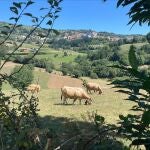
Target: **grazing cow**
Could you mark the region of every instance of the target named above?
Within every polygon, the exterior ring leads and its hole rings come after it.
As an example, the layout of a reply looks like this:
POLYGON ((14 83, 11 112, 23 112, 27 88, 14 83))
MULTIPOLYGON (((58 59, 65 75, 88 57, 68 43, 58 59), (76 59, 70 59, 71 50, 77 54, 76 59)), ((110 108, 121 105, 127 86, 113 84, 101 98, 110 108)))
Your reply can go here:
POLYGON ((86 83, 85 88, 86 86, 87 92, 90 92, 90 94, 92 90, 95 92, 97 92, 98 90, 99 94, 102 94, 102 91, 99 84, 95 83, 86 83))
POLYGON ((31 84, 27 87, 27 91, 30 91, 33 95, 35 93, 39 93, 40 89, 41 89, 39 84, 31 84))
POLYGON ((61 88, 61 101, 63 98, 63 102, 64 104, 67 103, 67 98, 73 99, 73 105, 78 98, 79 100, 81 105, 81 100, 83 99, 87 100, 85 102, 85 104, 91 104, 91 99, 87 93, 81 88, 73 87, 63 86, 65 87, 61 88))

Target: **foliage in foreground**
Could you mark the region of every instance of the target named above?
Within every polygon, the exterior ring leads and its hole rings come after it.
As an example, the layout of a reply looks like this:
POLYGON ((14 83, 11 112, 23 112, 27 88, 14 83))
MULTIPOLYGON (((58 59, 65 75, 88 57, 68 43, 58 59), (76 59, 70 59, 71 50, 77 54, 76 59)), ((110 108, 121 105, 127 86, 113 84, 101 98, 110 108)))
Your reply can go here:
POLYGON ((122 92, 127 94, 129 95, 129 99, 127 100, 134 101, 135 105, 130 109, 136 112, 134 113, 136 114, 129 114, 126 116, 121 115, 119 116, 120 120, 119 124, 121 125, 119 132, 127 138, 132 141, 132 145, 140 146, 138 145, 144 145, 147 150, 149 150, 150 148, 150 99, 150 76, 144 75, 138 70, 138 62, 137 57, 135 52, 135 48, 132 46, 130 47, 129 56, 129 60, 131 67, 132 68, 128 68, 124 66, 114 66, 121 69, 129 73, 130 76, 126 79, 121 81, 114 81, 113 84, 117 85, 115 86, 123 89, 118 91, 118 92, 122 92))
MULTIPOLYGON (((33 78, 32 72, 33 68, 31 65, 23 66, 16 67, 10 75, 2 73, 0 73, 0 149, 10 150, 25 150, 44 149, 49 136, 45 134, 48 132, 41 132, 38 121, 38 104, 39 102, 38 98, 33 95, 27 94, 25 91, 25 87, 30 84, 33 78), (2 86, 7 81, 11 86, 15 88, 12 93, 3 91, 2 86), (45 143, 39 144, 39 134, 43 135, 46 138, 44 139, 45 143)), ((4 55, 0 54, 4 60, 0 67, 0 72, 5 65, 10 59, 19 49, 33 34, 44 23, 47 28, 45 34, 38 33, 39 38, 44 38, 43 42, 39 44, 39 46, 32 56, 29 57, 26 63, 33 59, 36 54, 38 53, 45 43, 50 33, 56 34, 59 33, 55 30, 53 28, 54 21, 58 18, 58 14, 61 10, 60 4, 62 0, 47 0, 47 8, 40 8, 39 15, 41 16, 36 16, 32 13, 31 9, 27 9, 31 6, 35 7, 33 6, 36 2, 30 0, 23 2, 17 2, 13 1, 12 5, 9 8, 13 16, 9 19, 15 22, 12 24, 7 24, 2 27, 3 31, 1 31, 2 37, 0 41, 1 47, 7 41, 11 38, 13 38, 13 34, 16 28, 23 26, 19 24, 21 17, 26 17, 30 19, 32 23, 33 28, 29 32, 22 40, 18 45, 15 45, 10 52, 4 55)), ((47 70, 50 71, 49 67, 47 67, 47 70)))

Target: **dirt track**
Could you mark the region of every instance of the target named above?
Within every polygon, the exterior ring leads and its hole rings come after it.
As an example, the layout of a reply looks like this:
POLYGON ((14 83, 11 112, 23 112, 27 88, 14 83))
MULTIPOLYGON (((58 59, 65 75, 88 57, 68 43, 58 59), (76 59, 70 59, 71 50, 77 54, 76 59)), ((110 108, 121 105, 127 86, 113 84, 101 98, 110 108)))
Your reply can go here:
POLYGON ((59 89, 65 85, 70 86, 77 87, 81 87, 82 85, 82 81, 78 79, 69 77, 70 76, 63 76, 55 74, 50 74, 50 77, 48 83, 48 88, 59 89))

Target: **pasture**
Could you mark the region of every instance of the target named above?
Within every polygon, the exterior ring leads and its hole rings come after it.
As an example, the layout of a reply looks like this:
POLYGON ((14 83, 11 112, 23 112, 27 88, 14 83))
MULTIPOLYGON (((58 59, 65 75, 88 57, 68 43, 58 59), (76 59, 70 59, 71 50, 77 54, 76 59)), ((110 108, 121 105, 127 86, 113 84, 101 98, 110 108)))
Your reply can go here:
MULTIPOLYGON (((41 49, 37 55, 34 57, 40 59, 45 59, 49 61, 49 62, 53 62, 54 66, 55 64, 56 69, 58 69, 60 67, 61 63, 65 62, 66 63, 70 63, 74 62, 74 59, 79 55, 84 56, 82 55, 87 55, 83 53, 80 53, 70 50, 65 49, 67 50, 58 50, 51 48, 50 49, 46 43, 41 49), (67 54, 67 56, 64 56, 65 51, 67 54)), ((26 48, 38 48, 38 45, 34 44, 23 44, 23 47, 26 48)), ((30 55, 31 53, 19 53, 19 55, 28 55, 28 54, 30 55)))
MULTIPOLYGON (((49 74, 44 69, 34 68, 34 82, 35 84, 39 78, 39 83, 41 87, 41 91, 38 95, 39 99, 39 105, 38 107, 40 111, 38 112, 41 124, 44 130, 48 129, 55 136, 54 145, 58 145, 60 144, 69 138, 80 133, 84 133, 88 132, 90 134, 95 132, 95 128, 91 119, 90 116, 92 113, 97 111, 98 114, 105 117, 106 124, 113 124, 117 125, 117 121, 119 120, 119 114, 125 115, 129 113, 129 110, 135 103, 127 100, 126 101, 127 95, 120 93, 115 92, 119 89, 113 88, 113 87, 108 80, 104 79, 97 79, 83 78, 89 81, 99 83, 103 92, 101 96, 96 93, 89 94, 91 95, 93 101, 91 105, 84 105, 83 101, 81 106, 77 100, 74 105, 72 104, 73 100, 68 100, 68 105, 63 105, 61 101, 61 95, 60 88, 64 85, 79 87, 82 87, 82 83, 80 79, 72 78, 68 76, 63 76, 59 74, 61 73, 56 72, 49 74)), ((12 63, 8 63, 3 71, 9 73, 10 71, 16 64, 12 63)), ((4 84, 3 88, 6 93, 9 93, 14 90, 8 84, 4 84)))
MULTIPOLYGON (((44 71, 43 69, 35 68, 34 73, 34 82, 35 84, 39 78, 39 83, 41 86, 41 90, 38 96, 40 101, 39 104, 39 110, 40 108, 39 115, 42 117, 49 115, 56 117, 76 118, 76 119, 81 121, 82 119, 82 114, 86 114, 87 112, 91 112, 96 111, 101 115, 105 117, 107 123, 116 123, 119 118, 118 119, 119 114, 126 114, 130 111, 129 110, 134 103, 130 101, 126 100, 127 96, 126 94, 115 92, 119 89, 113 88, 113 87, 108 80, 104 79, 97 79, 83 78, 89 81, 94 82, 100 84, 103 92, 102 95, 97 95, 99 94, 94 93, 90 95, 92 97, 93 101, 92 105, 79 105, 79 101, 76 101, 76 105, 72 105, 72 100, 68 100, 69 105, 63 105, 62 106, 60 97, 61 95, 60 88, 64 85, 79 87, 82 87, 82 83, 80 79, 70 78, 72 77, 67 76, 63 76, 56 73, 52 73, 50 74, 44 71)), ((5 84, 4 87, 5 90, 8 91, 12 90, 9 85, 5 84)), ((11 68, 10 64, 9 64, 4 68, 7 70, 11 68)), ((12 67, 13 69, 14 65, 12 62, 12 67)))

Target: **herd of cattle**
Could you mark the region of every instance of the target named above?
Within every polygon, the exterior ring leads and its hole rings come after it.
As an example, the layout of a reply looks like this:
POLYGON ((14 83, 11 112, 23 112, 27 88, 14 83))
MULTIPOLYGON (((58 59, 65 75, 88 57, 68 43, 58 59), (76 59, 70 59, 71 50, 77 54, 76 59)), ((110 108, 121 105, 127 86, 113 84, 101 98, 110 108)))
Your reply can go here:
MULTIPOLYGON (((63 104, 67 104, 67 99, 73 99, 73 105, 77 99, 78 101, 79 99, 80 105, 82 100, 84 100, 85 104, 84 102, 85 105, 93 103, 92 102, 92 100, 91 97, 87 94, 90 93, 92 92, 90 91, 99 92, 97 93, 102 94, 102 91, 99 84, 95 83, 87 83, 82 85, 86 86, 84 87, 86 88, 86 92, 83 88, 79 87, 73 87, 65 86, 61 88, 61 100, 63 104)), ((39 93, 40 89, 41 89, 39 84, 31 84, 25 89, 28 91, 32 93, 32 94, 37 93, 39 93)))

